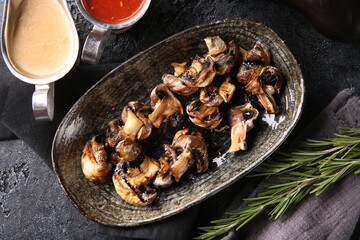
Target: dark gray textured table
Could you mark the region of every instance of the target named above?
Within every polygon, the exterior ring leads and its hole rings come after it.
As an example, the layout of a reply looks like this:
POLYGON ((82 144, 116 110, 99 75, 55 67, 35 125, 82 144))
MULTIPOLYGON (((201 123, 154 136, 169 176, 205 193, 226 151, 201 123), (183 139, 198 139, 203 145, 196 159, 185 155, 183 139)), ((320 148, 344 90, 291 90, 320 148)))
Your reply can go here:
MULTIPOLYGON (((304 111, 294 133, 299 132, 307 124, 330 102, 337 93, 343 89, 352 87, 360 95, 360 48, 358 43, 345 43, 331 40, 318 33, 307 20, 298 12, 276 1, 260 0, 210 0, 206 1, 190 0, 154 0, 145 16, 129 31, 120 35, 112 35, 106 45, 103 57, 99 64, 121 63, 150 46, 178 32, 195 25, 218 19, 238 17, 252 19, 263 23, 274 30, 286 43, 298 61, 303 72, 306 86, 306 98, 304 111)), ((20 139, 4 140, 11 138, 17 138, 0 125, 0 132, 3 139, 0 144, 0 239, 11 239, 41 239, 45 238, 58 239, 83 239, 87 238, 98 239, 107 238, 106 233, 97 231, 97 224, 84 217, 72 206, 63 193, 52 170, 45 161, 20 139)), ((91 26, 78 12, 73 1, 68 0, 69 6, 73 15, 82 45, 91 26)), ((4 63, 0 59, 0 68, 5 69, 4 63)), ((2 10, 3 0, 0 4, 2 10)))

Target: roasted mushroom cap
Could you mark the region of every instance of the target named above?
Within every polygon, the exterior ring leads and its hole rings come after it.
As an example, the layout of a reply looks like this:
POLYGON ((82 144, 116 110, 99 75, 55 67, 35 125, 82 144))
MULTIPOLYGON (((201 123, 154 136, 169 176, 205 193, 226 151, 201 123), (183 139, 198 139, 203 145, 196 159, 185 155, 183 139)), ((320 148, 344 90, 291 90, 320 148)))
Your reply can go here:
POLYGON ((174 76, 178 76, 182 73, 187 69, 187 63, 185 62, 179 63, 173 62, 172 61, 171 66, 173 66, 174 70, 174 76))
POLYGON ((219 106, 223 101, 228 102, 230 101, 234 93, 236 88, 235 85, 231 84, 230 81, 231 80, 230 76, 227 76, 226 80, 222 82, 220 81, 214 81, 208 86, 200 90, 200 101, 204 103, 205 105, 210 107, 215 106, 219 106))
POLYGON ((186 62, 180 63, 176 63, 174 62, 170 64, 174 67, 174 75, 168 74, 164 74, 162 77, 163 83, 167 86, 174 92, 180 95, 184 95, 185 96, 190 95, 198 91, 198 87, 189 87, 183 82, 182 78, 178 77, 180 74, 184 72, 187 68, 187 64, 186 62))
POLYGON ((263 68, 259 76, 254 79, 248 83, 245 87, 245 91, 248 96, 248 99, 252 99, 253 103, 254 101, 252 96, 256 96, 258 102, 266 109, 267 113, 272 114, 277 114, 280 110, 276 103, 276 102, 273 96, 274 93, 279 93, 282 83, 282 77, 280 72, 274 67, 269 66, 263 68))
POLYGON ((283 78, 281 72, 276 68, 272 66, 267 66, 263 68, 259 76, 261 83, 264 89, 266 85, 268 88, 272 87, 274 94, 275 92, 279 94, 283 82, 283 78))
POLYGON ((188 105, 186 109, 190 119, 195 125, 209 129, 213 129, 219 125, 222 119, 222 116, 217 106, 213 107, 206 106, 206 105, 199 100, 194 100, 188 105))
POLYGON ((153 181, 153 185, 157 188, 165 188, 169 186, 173 183, 173 179, 172 175, 170 171, 170 166, 176 161, 177 157, 177 155, 173 148, 172 150, 171 145, 165 144, 164 145, 165 154, 159 159, 160 167, 159 171, 158 171, 157 175, 153 181))
POLYGON ((116 154, 119 159, 123 159, 128 161, 132 161, 135 160, 142 151, 142 147, 141 144, 135 141, 130 138, 124 133, 123 126, 124 126, 123 122, 117 119, 113 119, 115 120, 110 121, 106 136, 107 136, 105 140, 106 145, 113 149, 114 149, 116 154))
POLYGON ((237 75, 237 78, 239 82, 243 84, 247 84, 248 83, 259 75, 263 67, 269 65, 270 63, 270 54, 269 50, 264 44, 257 42, 253 48, 248 53, 243 60, 242 64, 237 75))
POLYGON ((201 133, 196 130, 185 129, 178 131, 173 140, 172 147, 179 155, 176 160, 170 167, 170 171, 176 182, 180 182, 179 181, 181 177, 187 170, 195 165, 197 173, 201 173, 207 170, 209 164, 207 147, 204 139, 201 133))
POLYGON ((113 182, 116 190, 119 195, 126 201, 134 205, 140 206, 144 206, 150 204, 155 198, 157 194, 156 190, 148 186, 149 182, 154 178, 159 169, 159 163, 155 160, 149 156, 145 156, 145 158, 141 164, 137 167, 131 167, 129 161, 122 161, 117 164, 115 171, 113 175, 113 182))
POLYGON ((151 106, 154 111, 149 115, 149 118, 152 122, 155 127, 159 128, 162 121, 163 121, 172 126, 175 127, 179 126, 182 122, 183 118, 183 109, 181 104, 179 101, 164 84, 161 84, 155 87, 151 93, 151 106))
POLYGON ((232 68, 236 65, 239 59, 240 55, 239 48, 235 42, 231 41, 227 46, 225 42, 218 36, 213 36, 215 37, 208 37, 204 39, 209 51, 207 55, 214 61, 217 76, 218 75, 222 75, 230 72, 232 68))
POLYGON ((231 136, 231 145, 228 152, 235 152, 241 150, 246 150, 247 148, 246 137, 246 133, 253 128, 253 120, 257 119, 258 112, 249 102, 243 105, 230 108, 228 118, 230 124, 231 136))
POLYGON ((187 96, 193 94, 198 91, 198 88, 196 87, 189 87, 183 83, 182 79, 179 77, 169 74, 164 74, 162 77, 163 83, 171 89, 171 91, 172 91, 180 95, 187 96))
POLYGON ((108 155, 105 150, 104 143, 104 139, 99 136, 94 136, 91 140, 87 142, 83 151, 81 162, 82 170, 86 178, 90 180, 90 181, 102 183, 109 181, 111 178, 112 163, 109 162, 108 155))
POLYGON ((189 87, 204 87, 210 85, 213 80, 217 71, 214 68, 214 63, 212 59, 208 57, 203 58, 203 57, 196 56, 191 65, 188 69, 179 75, 179 76, 185 84, 189 87))
POLYGON ((215 55, 226 50, 227 46, 225 42, 218 36, 213 36, 215 37, 206 37, 204 40, 206 45, 208 49, 208 51, 207 55, 212 56, 210 55, 215 55))
POLYGON ((152 122, 148 119, 148 115, 149 115, 151 111, 149 107, 143 103, 136 101, 132 101, 127 104, 124 108, 121 116, 124 123, 123 129, 124 133, 128 135, 131 139, 136 140, 134 139, 142 140, 146 139, 151 134, 152 128, 152 122))
POLYGON ((224 101, 224 100, 220 94, 219 95, 219 90, 221 83, 220 81, 213 81, 210 85, 200 90, 200 96, 199 100, 207 106, 211 107, 218 106, 224 101))

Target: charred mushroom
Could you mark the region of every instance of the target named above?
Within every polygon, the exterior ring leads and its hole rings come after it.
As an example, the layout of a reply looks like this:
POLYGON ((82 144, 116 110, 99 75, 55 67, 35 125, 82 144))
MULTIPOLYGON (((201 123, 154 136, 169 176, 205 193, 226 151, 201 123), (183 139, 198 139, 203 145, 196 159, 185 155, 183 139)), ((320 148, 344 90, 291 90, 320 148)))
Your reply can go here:
POLYGON ((219 36, 216 36, 212 37, 208 37, 204 39, 205 42, 209 51, 207 55, 214 61, 217 76, 218 75, 223 75, 230 72, 232 68, 236 65, 239 59, 240 55, 239 47, 237 45, 234 41, 231 41, 227 46, 226 44, 219 36))
POLYGON ((259 75, 263 67, 269 65, 270 63, 270 53, 268 48, 263 44, 259 42, 257 42, 253 48, 247 54, 243 60, 242 64, 237 75, 237 78, 239 82, 243 84, 247 84, 248 83, 259 75))
POLYGON ((153 185, 157 188, 165 188, 169 186, 173 183, 173 179, 172 175, 170 171, 170 166, 176 161, 177 157, 177 155, 173 148, 172 150, 171 145, 165 144, 164 145, 165 154, 159 159, 160 167, 160 168, 156 177, 153 182, 153 185))
POLYGON ((246 137, 246 133, 252 129, 254 125, 253 124, 253 120, 257 119, 258 112, 249 102, 243 105, 230 108, 228 118, 230 124, 231 138, 231 145, 228 152, 235 152, 241 150, 246 150, 247 148, 246 137))
MULTIPOLYGON (((114 149, 117 158, 122 159, 129 161, 131 161, 135 160, 142 151, 142 147, 141 144, 135 141, 128 137, 128 135, 124 133, 123 126, 124 126, 123 122, 117 119, 113 119, 115 120, 110 121, 105 140, 106 145, 113 149, 114 149)), ((113 155, 112 160, 114 157, 113 155)))
POLYGON ((273 96, 275 93, 279 93, 282 83, 282 76, 280 72, 276 68, 271 66, 268 66, 263 68, 259 76, 254 79, 248 83, 245 87, 245 91, 249 99, 253 99, 252 96, 256 96, 258 102, 266 109, 267 113, 272 114, 277 114, 280 110, 276 103, 276 102, 273 96))
POLYGON ((224 100, 220 94, 219 95, 219 90, 221 83, 220 81, 213 81, 210 85, 200 90, 200 96, 199 100, 207 106, 211 107, 218 106, 224 101, 224 100))
POLYGON ((148 186, 148 185, 157 173, 159 169, 159 163, 155 160, 149 156, 145 156, 145 158, 141 164, 137 167, 131 167, 129 161, 122 161, 117 164, 115 171, 113 175, 113 182, 116 190, 119 195, 126 201, 134 205, 140 206, 144 206, 149 204, 155 199, 157 194, 156 190, 148 186))
POLYGON ((231 78, 229 77, 226 78, 226 79, 221 85, 219 89, 219 93, 220 95, 224 100, 227 104, 230 101, 234 94, 236 89, 235 85, 234 85, 231 83, 230 82, 231 78))
POLYGON ((178 76, 182 73, 187 69, 187 63, 185 62, 180 63, 172 62, 171 65, 174 69, 174 76, 178 76))
POLYGON ((196 87, 189 87, 183 83, 182 79, 173 75, 169 74, 164 74, 162 77, 163 83, 168 87, 174 92, 180 95, 187 96, 193 94, 198 91, 198 88, 196 87))
POLYGON ((186 62, 182 62, 184 63, 171 63, 171 64, 174 68, 174 75, 168 74, 164 74, 162 77, 163 83, 167 86, 174 92, 180 95, 184 95, 185 96, 190 95, 198 91, 198 87, 189 87, 183 82, 182 78, 178 77, 181 73, 182 73, 187 69, 187 65, 186 62))
POLYGON ((212 107, 207 106, 199 100, 193 100, 187 107, 187 112, 191 121, 196 125, 202 127, 209 129, 213 129, 219 125, 222 119, 222 116, 219 110, 218 106, 212 107))
POLYGON ((162 121, 163 121, 172 126, 175 127, 179 126, 182 122, 183 118, 183 109, 181 104, 179 101, 164 84, 161 84, 155 87, 151 93, 151 106, 154 111, 149 115, 149 118, 152 122, 155 127, 159 128, 162 121))
POLYGON ((144 104, 144 103, 136 101, 132 101, 127 104, 124 108, 121 116, 124 123, 123 129, 124 133, 128 135, 132 140, 143 140, 147 138, 151 134, 152 128, 152 122, 148 119, 148 115, 149 115, 151 111, 149 107, 144 104))
POLYGON ((214 81, 208 86, 200 90, 200 101, 206 105, 207 106, 211 107, 215 106, 219 106, 223 101, 228 102, 229 102, 233 95, 235 91, 236 87, 232 84, 230 82, 230 76, 227 76, 226 80, 224 82, 218 81, 214 81))
POLYGON ((281 72, 276 68, 272 66, 267 66, 262 69, 262 70, 259 77, 261 82, 264 89, 267 88, 272 88, 271 92, 279 94, 283 82, 283 78, 281 72))
POLYGON ((197 56, 196 56, 191 65, 188 69, 179 75, 179 76, 185 84, 189 87, 204 87, 210 85, 213 80, 215 76, 216 72, 213 60, 209 57, 205 57, 205 58, 197 56))
POLYGON ((201 173, 207 170, 209 163, 207 147, 204 139, 199 131, 195 130, 184 129, 177 132, 174 138, 172 143, 172 147, 178 155, 176 160, 170 167, 170 173, 174 178, 177 183, 183 174, 190 168, 196 166, 196 172, 201 173))
POLYGON ((105 150, 104 143, 104 139, 99 136, 94 136, 91 140, 87 142, 83 151, 81 162, 82 170, 86 178, 94 182, 104 183, 110 180, 111 178, 112 163, 109 162, 108 154, 105 150))

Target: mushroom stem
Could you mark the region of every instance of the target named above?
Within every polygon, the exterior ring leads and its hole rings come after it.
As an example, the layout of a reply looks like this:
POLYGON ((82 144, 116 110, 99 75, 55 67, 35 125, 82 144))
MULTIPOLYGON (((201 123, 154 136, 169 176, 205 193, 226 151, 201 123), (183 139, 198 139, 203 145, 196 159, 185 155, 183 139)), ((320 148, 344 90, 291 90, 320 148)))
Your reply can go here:
POLYGON ((229 152, 235 152, 241 150, 245 150, 247 149, 246 136, 247 129, 246 128, 245 122, 239 122, 238 124, 234 125, 231 129, 231 145, 229 149, 229 152))
POLYGON ((181 104, 178 99, 174 96, 165 84, 160 84, 153 89, 150 96, 151 104, 153 111, 148 117, 155 127, 159 128, 162 121, 163 121, 172 126, 175 127, 179 126, 182 122, 183 118, 183 109, 181 104))
POLYGON ((143 125, 143 122, 137 118, 137 117, 133 112, 129 111, 128 112, 127 119, 123 128, 124 132, 128 135, 133 139, 135 139, 135 138, 138 133, 140 129, 143 125))
POLYGON ((185 149, 183 152, 175 162, 171 165, 170 170, 171 174, 173 175, 176 182, 180 182, 179 181, 181 177, 187 170, 193 166, 193 162, 190 162, 190 159, 192 159, 192 155, 190 151, 185 149))
POLYGON ((167 109, 167 107, 165 104, 161 104, 161 102, 149 116, 150 121, 152 122, 155 127, 159 128, 163 120, 167 115, 172 115, 168 113, 171 112, 171 109, 167 109))
POLYGON ((279 112, 280 111, 278 106, 276 104, 274 99, 271 94, 267 94, 267 92, 262 90, 263 94, 258 94, 257 97, 262 106, 266 109, 267 113, 271 114, 275 114, 279 112))
POLYGON ((228 114, 229 119, 231 135, 231 145, 228 152, 235 152, 241 150, 246 150, 247 148, 246 137, 246 133, 252 129, 254 125, 253 121, 257 118, 259 112, 249 103, 239 106, 231 107, 228 114))

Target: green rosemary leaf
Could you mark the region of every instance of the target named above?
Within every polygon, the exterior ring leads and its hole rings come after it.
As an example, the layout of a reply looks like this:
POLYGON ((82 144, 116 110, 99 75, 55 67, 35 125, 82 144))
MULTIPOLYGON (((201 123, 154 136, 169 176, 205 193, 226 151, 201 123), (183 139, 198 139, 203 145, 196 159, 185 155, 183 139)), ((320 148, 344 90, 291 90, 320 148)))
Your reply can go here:
POLYGON ((276 176, 280 179, 280 183, 273 183, 265 182, 260 185, 260 189, 255 197, 243 199, 247 207, 232 211, 227 213, 230 217, 211 221, 211 226, 197 228, 200 234, 193 239, 212 239, 225 233, 234 228, 238 230, 254 218, 270 208, 269 217, 275 219, 279 219, 287 210, 292 205, 296 205, 309 194, 319 195, 331 185, 352 172, 355 174, 360 174, 360 128, 349 128, 341 127, 335 137, 321 140, 315 140, 309 139, 301 143, 301 149, 287 153, 281 152, 277 152, 272 159, 265 162, 256 168, 249 177, 257 177, 262 176, 268 178, 272 176, 276 176))

